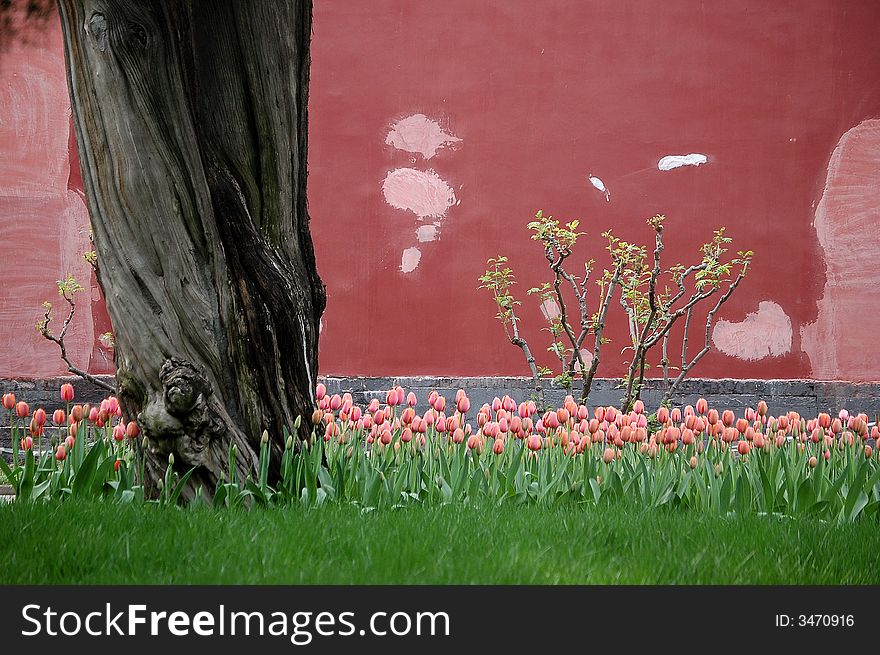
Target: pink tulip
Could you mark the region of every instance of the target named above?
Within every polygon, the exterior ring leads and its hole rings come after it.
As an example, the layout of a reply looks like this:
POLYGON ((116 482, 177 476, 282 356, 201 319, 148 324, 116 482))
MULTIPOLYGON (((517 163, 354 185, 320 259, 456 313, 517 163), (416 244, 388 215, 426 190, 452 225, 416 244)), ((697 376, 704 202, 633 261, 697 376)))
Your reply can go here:
POLYGON ((15 404, 15 408, 16 414, 19 418, 23 418, 27 417, 30 413, 29 405, 24 401, 20 401, 15 404))
POLYGON ((39 408, 33 412, 33 421, 41 427, 44 426, 47 420, 47 416, 46 412, 43 408, 39 408))
POLYGON ((610 464, 616 457, 616 451, 612 448, 609 447, 604 450, 602 459, 605 464, 610 464))
POLYGON ((409 407, 415 407, 417 403, 417 399, 416 395, 412 392, 409 392, 406 398, 406 402, 409 407))
POLYGON ((429 393, 428 398, 428 404, 433 407, 439 394, 436 390, 433 390, 429 393))
POLYGON ((317 383, 315 391, 315 399, 320 402, 327 394, 326 386, 322 383, 317 383))
POLYGON ((386 446, 390 444, 392 440, 392 432, 387 427, 382 432, 380 436, 380 442, 386 446))
POLYGON ((20 444, 23 450, 32 450, 33 446, 33 438, 30 436, 26 436, 25 438, 21 439, 20 444))
POLYGON ((533 434, 528 438, 527 442, 527 446, 529 450, 534 451, 540 451, 543 445, 543 440, 537 435, 533 434))
POLYGON ((499 455, 503 454, 505 448, 503 439, 495 439, 494 441, 492 450, 495 455, 499 455))
POLYGON ((9 393, 3 394, 2 399, 2 404, 4 408, 11 411, 16 405, 16 401, 14 393, 9 393))
POLYGON ((117 424, 113 430, 113 438, 118 442, 124 441, 125 436, 125 430, 123 424, 117 424))
POLYGON ((633 411, 638 414, 643 414, 645 410, 644 402, 640 399, 635 401, 633 407, 633 411))
POLYGON ((459 429, 453 432, 452 439, 453 443, 457 444, 461 444, 464 440, 465 436, 464 431, 459 428, 459 429))
POLYGON ((458 412, 462 414, 467 414, 470 408, 471 403, 467 396, 463 396, 459 398, 456 404, 458 412))
POLYGON ((668 407, 662 406, 657 409, 657 420, 661 425, 667 423, 669 420, 669 412, 668 407))
POLYGON ((708 411, 708 401, 704 398, 699 398, 696 404, 696 412, 701 415, 706 415, 708 411))
POLYGON ((435 401, 434 405, 434 409, 438 412, 444 412, 446 405, 446 400, 445 396, 439 395, 435 401))
POLYGON ((65 460, 67 456, 67 453, 63 445, 59 445, 56 450, 55 455, 56 460, 61 461, 65 460))
POLYGON ((60 396, 62 401, 69 402, 74 399, 74 389, 73 385, 69 383, 61 384, 60 392, 60 396))

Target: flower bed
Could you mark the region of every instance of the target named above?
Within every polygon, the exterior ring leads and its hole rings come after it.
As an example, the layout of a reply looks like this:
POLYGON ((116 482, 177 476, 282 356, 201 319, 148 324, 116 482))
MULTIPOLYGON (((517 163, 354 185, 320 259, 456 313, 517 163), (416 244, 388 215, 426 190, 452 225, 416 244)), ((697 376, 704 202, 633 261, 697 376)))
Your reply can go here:
MULTIPOLYGON (((649 416, 640 400, 628 415, 609 407, 588 408, 567 397, 562 407, 540 412, 532 401, 516 402, 508 395, 474 410, 466 393, 460 390, 452 400, 432 391, 425 406, 398 386, 387 391, 384 403, 374 398, 365 408, 354 403, 349 394, 329 394, 318 384, 311 441, 298 448, 287 434, 278 479, 270 480, 269 434, 263 435, 253 473, 242 481, 232 465, 213 490, 201 490, 194 502, 218 506, 353 503, 366 510, 422 503, 437 504, 480 500, 515 504, 606 503, 625 498, 646 507, 681 507, 721 515, 731 512, 814 516, 829 520, 877 519, 880 514, 880 468, 874 446, 879 430, 862 414, 850 415, 847 411, 808 418, 793 412, 772 414, 764 401, 740 413, 711 407, 703 398, 683 408, 662 407, 649 416)), ((46 409, 31 409, 8 394, 4 397, 19 452, 2 468, 22 501, 51 500, 85 495, 131 502, 178 503, 190 473, 170 461, 157 498, 145 496, 137 424, 124 422, 118 402, 111 396, 95 407, 73 405, 70 390, 62 390, 63 407, 53 411, 50 425, 46 409)), ((233 448, 230 463, 239 456, 233 448)))

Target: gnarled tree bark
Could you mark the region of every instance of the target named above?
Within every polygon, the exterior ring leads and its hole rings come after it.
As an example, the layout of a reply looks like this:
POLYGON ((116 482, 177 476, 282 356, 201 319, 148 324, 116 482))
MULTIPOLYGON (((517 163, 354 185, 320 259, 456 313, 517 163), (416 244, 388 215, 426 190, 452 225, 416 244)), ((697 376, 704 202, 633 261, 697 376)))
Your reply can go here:
POLYGON ((306 201, 307 114, 311 0, 165 0, 59 0, 76 134, 103 289, 115 332, 118 392, 128 419, 136 418, 148 442, 147 483, 160 477, 172 452, 179 471, 197 467, 190 486, 203 485, 209 495, 226 465, 230 446, 237 443, 240 474, 252 472, 262 430, 269 431, 276 466, 283 448, 282 427, 292 428, 297 415, 311 415, 317 366, 318 322, 325 305, 325 291, 316 269, 306 201))

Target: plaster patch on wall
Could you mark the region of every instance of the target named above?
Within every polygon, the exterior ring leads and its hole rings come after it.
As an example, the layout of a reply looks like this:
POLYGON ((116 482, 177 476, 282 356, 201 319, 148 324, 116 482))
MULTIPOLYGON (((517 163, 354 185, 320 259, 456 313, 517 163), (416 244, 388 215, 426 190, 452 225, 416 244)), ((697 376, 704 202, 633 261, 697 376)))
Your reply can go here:
POLYGON ((593 355, 592 351, 583 348, 579 351, 585 366, 589 368, 592 363, 593 359, 593 355))
POLYGON ((814 379, 844 379, 852 381, 880 381, 880 359, 870 355, 877 350, 876 326, 866 318, 880 314, 880 296, 876 293, 880 283, 880 269, 877 265, 877 250, 874 246, 880 221, 880 119, 864 120, 842 135, 833 151, 828 165, 823 194, 815 210, 814 227, 825 256, 826 278, 822 297, 817 304, 817 320, 801 327, 801 348, 809 357, 814 379))
POLYGON ((397 121, 387 135, 385 143, 403 151, 422 154, 427 159, 432 158, 440 148, 453 143, 461 141, 461 139, 445 132, 436 121, 430 119, 423 114, 415 114, 397 121))
POLYGON ((557 302, 551 299, 547 299, 542 302, 540 306, 541 311, 545 318, 545 319, 550 320, 557 318, 561 315, 561 311, 557 302))
POLYGON ((416 232, 417 240, 421 243, 432 242, 438 238, 438 225, 435 223, 418 226, 416 232))
POLYGON ((590 173, 588 175, 588 179, 592 186, 604 194, 607 202, 610 202, 610 191, 606 187, 603 181, 599 177, 594 176, 590 173))
POLYGON ((386 176, 382 185, 383 196, 388 204, 398 209, 411 211, 421 219, 432 218, 443 218, 450 207, 456 203, 455 193, 449 185, 432 170, 422 171, 410 168, 400 168, 390 171, 386 176))
POLYGON ((421 251, 415 247, 411 247, 403 250, 400 270, 404 273, 409 273, 413 271, 418 267, 421 257, 421 251))
POLYGON ((783 355, 791 351, 792 325, 790 319, 779 305, 771 301, 763 301, 759 303, 757 312, 749 313, 742 322, 732 322, 722 319, 717 322, 712 333, 712 339, 716 347, 723 353, 743 360, 752 361, 783 355))
POLYGON ((662 171, 666 171, 685 166, 698 166, 708 162, 708 158, 705 154, 694 153, 686 155, 668 155, 661 158, 658 163, 658 169, 662 171))

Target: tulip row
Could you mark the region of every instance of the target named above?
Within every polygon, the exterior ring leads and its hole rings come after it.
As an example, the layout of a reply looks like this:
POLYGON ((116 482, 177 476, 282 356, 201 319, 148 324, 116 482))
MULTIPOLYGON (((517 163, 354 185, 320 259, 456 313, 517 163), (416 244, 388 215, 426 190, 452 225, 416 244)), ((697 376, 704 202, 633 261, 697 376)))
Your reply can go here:
MULTIPOLYGON (((874 450, 879 433, 864 414, 823 414, 810 419, 791 412, 773 416, 763 401, 741 413, 711 408, 704 398, 683 408, 662 407, 649 416, 640 400, 628 414, 611 407, 589 408, 568 396, 561 407, 541 412, 531 400, 518 403, 506 395, 474 411, 465 391, 459 390, 452 401, 433 391, 422 409, 416 396, 396 386, 361 408, 349 394, 331 394, 319 383, 315 394, 317 406, 312 416, 312 438, 298 447, 287 431, 280 467, 270 467, 269 435, 264 433, 254 473, 241 481, 235 472, 236 449, 229 451, 229 475, 222 478, 210 495, 202 489, 195 498, 218 505, 355 503, 366 509, 419 503, 443 503, 485 499, 500 502, 551 504, 563 502, 605 503, 623 497, 650 507, 675 506, 722 515, 732 511, 788 515, 809 514, 831 520, 880 519, 880 464, 874 450), (269 470, 281 470, 276 479, 269 480, 269 470)), ((117 402, 109 397, 98 408, 70 408, 54 430, 52 448, 44 454, 27 439, 43 435, 25 409, 3 397, 15 429, 21 430, 26 462, 2 466, 22 499, 63 497, 83 493, 128 501, 145 501, 142 466, 136 446, 137 424, 122 422, 117 402)), ((161 485, 160 502, 177 502, 190 474, 178 477, 171 460, 161 485)))

